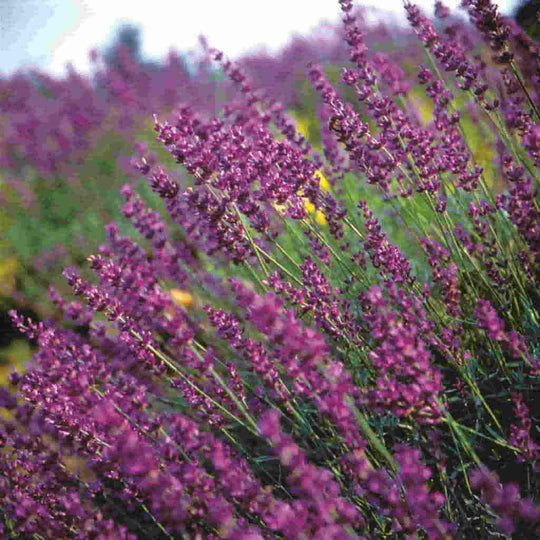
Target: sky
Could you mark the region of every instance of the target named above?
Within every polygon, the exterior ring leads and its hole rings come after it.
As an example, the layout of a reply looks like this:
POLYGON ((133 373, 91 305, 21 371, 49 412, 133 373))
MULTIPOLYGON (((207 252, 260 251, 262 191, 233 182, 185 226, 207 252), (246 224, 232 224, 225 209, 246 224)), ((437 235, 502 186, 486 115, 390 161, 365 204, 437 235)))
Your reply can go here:
MULTIPOLYGON (((112 43, 119 26, 123 23, 133 23, 141 28, 143 58, 150 60, 165 58, 170 49, 184 52, 197 49, 198 36, 205 35, 211 46, 222 50, 232 59, 246 52, 263 48, 277 52, 293 34, 308 35, 323 20, 334 22, 340 20, 338 0, 112 0, 0 0, 0 74, 7 75, 20 68, 38 67, 56 75, 64 75, 67 63, 72 63, 78 72, 88 73, 90 69, 88 53, 93 48, 102 48, 112 43)), ((384 17, 403 18, 402 0, 363 0, 355 3, 366 6, 377 5, 384 17)), ((498 0, 498 5, 503 13, 510 13, 520 0, 498 0)), ((416 3, 431 15, 433 0, 417 0, 416 3)), ((459 4, 459 0, 446 0, 445 4, 452 8, 459 4)))

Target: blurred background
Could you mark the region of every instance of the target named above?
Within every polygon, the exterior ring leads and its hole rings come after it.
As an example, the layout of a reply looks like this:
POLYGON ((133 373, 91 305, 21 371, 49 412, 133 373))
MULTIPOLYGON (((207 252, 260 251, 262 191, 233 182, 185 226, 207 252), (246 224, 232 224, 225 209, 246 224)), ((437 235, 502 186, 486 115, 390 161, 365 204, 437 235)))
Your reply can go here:
MULTIPOLYGON (((126 24, 136 29, 141 54, 147 60, 159 61, 172 49, 185 52, 196 50, 199 35, 204 35, 213 47, 223 50, 232 58, 262 48, 276 53, 295 34, 309 34, 323 21, 336 22, 338 18, 337 0, 275 0, 271 2, 240 0, 202 0, 198 2, 183 0, 172 2, 157 0, 150 4, 142 2, 95 0, 0 0, 0 46, 1 54, 0 71, 5 74, 21 68, 38 67, 56 75, 64 74, 67 63, 72 63, 78 72, 87 74, 90 70, 88 53, 92 48, 112 44, 117 38, 119 28, 126 24)), ((382 2, 366 1, 357 3, 371 11, 373 19, 379 17, 405 23, 401 0, 386 0, 382 2)), ((518 0, 501 0, 496 3, 504 14, 512 15, 523 2, 518 0)), ((417 0, 416 4, 431 14, 433 6, 432 0, 417 0)), ((453 10, 460 4, 460 0, 449 0, 444 3, 453 10)))
MULTIPOLYGON (((130 181, 150 206, 159 210, 163 206, 129 162, 135 153, 178 169, 154 137, 152 113, 164 118, 182 102, 207 115, 215 112, 236 93, 216 65, 208 60, 207 47, 216 47, 239 63, 259 88, 265 88, 269 96, 281 102, 316 149, 320 143, 316 96, 304 76, 308 61, 321 62, 330 81, 337 83, 341 67, 347 64, 347 53, 341 36, 338 0, 275 0, 268 2, 233 0, 129 2, 125 0, 0 0, 0 385, 14 366, 23 366, 31 356, 31 346, 12 329, 7 312, 12 308, 38 319, 57 316, 49 297, 49 285, 65 292, 62 270, 69 265, 86 266, 86 257, 105 241, 104 224, 117 221, 122 233, 138 237, 122 216, 119 188, 130 181)), ((413 79, 422 57, 418 42, 407 26, 401 0, 388 0, 376 3, 360 2, 368 46, 377 54, 390 55, 413 79)), ((514 19, 536 40, 540 37, 539 1, 499 0, 500 11, 514 19)), ((475 127, 477 144, 475 159, 489 168, 493 160, 487 136, 475 127)), ((425 123, 431 116, 431 104, 420 88, 413 87, 408 95, 425 123)), ((409 243, 389 215, 386 224, 396 242, 406 253, 409 243)), ((464 15, 455 10, 458 0, 444 2, 455 14, 449 26, 463 24, 464 15)), ((434 4, 429 0, 417 2, 431 18, 434 4)))

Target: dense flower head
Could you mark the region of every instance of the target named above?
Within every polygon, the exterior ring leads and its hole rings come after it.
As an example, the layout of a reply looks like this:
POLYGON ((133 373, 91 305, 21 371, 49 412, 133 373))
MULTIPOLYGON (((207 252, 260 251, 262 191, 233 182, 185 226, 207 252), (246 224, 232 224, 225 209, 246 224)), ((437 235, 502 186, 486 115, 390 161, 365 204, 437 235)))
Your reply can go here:
POLYGON ((498 7, 489 0, 466 0, 462 3, 468 10, 472 20, 478 29, 488 41, 491 47, 496 54, 495 58, 498 63, 510 63, 514 55, 508 50, 508 43, 510 30, 503 20, 502 16, 498 12, 498 7))
MULTIPOLYGON (((515 405, 514 411, 517 417, 520 421, 519 425, 512 425, 511 428, 512 433, 509 442, 518 448, 520 452, 516 460, 521 463, 525 461, 535 462, 540 460, 539 446, 533 440, 530 435, 530 430, 532 422, 529 416, 529 410, 523 399, 523 395, 519 393, 513 393, 512 398, 515 405)), ((539 467, 537 465, 534 470, 537 471, 539 467)))

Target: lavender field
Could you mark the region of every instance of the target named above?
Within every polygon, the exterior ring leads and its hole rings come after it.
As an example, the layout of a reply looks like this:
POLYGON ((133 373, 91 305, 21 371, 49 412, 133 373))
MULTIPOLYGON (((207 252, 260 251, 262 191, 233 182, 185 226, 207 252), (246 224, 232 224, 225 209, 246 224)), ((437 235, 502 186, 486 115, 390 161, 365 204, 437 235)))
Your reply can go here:
POLYGON ((408 26, 374 21, 352 0, 334 2, 339 25, 290 42, 280 53, 246 55, 235 61, 202 39, 197 61, 172 52, 162 63, 143 62, 121 45, 106 56, 93 49, 91 77, 71 69, 64 78, 33 70, 0 78, 0 539, 446 539, 539 538, 540 530, 540 43, 489 0, 466 0, 455 14, 437 0, 433 18, 408 0, 402 5, 408 26))

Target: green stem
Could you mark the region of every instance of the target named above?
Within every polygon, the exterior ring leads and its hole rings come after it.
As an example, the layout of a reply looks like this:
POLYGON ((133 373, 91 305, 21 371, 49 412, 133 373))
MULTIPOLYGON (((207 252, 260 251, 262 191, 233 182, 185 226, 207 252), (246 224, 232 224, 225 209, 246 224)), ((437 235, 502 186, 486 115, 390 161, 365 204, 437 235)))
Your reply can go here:
POLYGON ((362 414, 354 404, 353 399, 347 396, 347 400, 359 425, 360 429, 364 434, 371 445, 384 459, 394 473, 397 474, 398 470, 398 465, 397 463, 384 444, 370 426, 364 415, 362 414))
POLYGON ((482 462, 476 453, 472 448, 469 441, 466 437, 462 432, 460 424, 456 422, 446 408, 442 403, 439 398, 435 396, 434 399, 437 404, 440 408, 443 413, 446 422, 451 428, 461 443, 464 449, 475 462, 478 466, 482 466, 482 462))
POLYGON ((538 121, 540 121, 540 114, 536 105, 531 97, 524 80, 520 70, 513 60, 510 62, 510 66, 524 93, 525 94, 530 105, 536 115, 538 121))

